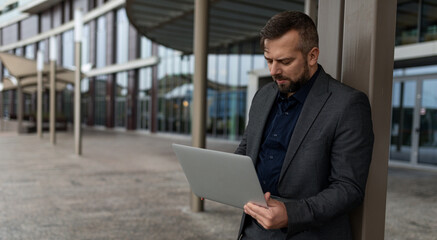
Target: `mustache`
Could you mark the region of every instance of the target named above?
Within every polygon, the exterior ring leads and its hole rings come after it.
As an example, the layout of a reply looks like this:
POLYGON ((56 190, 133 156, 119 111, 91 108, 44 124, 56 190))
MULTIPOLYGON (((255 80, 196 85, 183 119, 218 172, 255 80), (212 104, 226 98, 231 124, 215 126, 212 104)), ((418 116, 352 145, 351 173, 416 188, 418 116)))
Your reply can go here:
POLYGON ((291 79, 280 74, 275 74, 277 75, 273 75, 272 77, 275 81, 278 80, 287 80, 291 81, 291 79))

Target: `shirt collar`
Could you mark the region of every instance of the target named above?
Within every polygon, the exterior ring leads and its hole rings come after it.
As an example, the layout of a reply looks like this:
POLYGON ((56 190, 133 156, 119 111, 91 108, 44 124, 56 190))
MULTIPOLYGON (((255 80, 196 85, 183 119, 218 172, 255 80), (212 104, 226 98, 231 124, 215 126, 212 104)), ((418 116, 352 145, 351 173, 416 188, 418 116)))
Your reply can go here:
MULTIPOLYGON (((305 101, 311 88, 319 74, 321 67, 318 65, 317 71, 315 72, 308 82, 301 87, 296 93, 291 96, 292 97, 298 101, 303 104, 305 101)), ((287 99, 286 95, 281 93, 282 92, 278 92, 277 100, 280 101, 286 100, 287 99)))

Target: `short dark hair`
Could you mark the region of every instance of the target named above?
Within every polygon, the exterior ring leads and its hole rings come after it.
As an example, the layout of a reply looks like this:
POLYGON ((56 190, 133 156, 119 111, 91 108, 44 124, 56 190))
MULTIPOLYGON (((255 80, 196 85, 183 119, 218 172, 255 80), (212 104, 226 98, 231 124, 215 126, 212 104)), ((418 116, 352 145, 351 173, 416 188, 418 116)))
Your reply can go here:
POLYGON ((317 29, 312 19, 307 15, 301 12, 295 11, 288 11, 277 14, 268 20, 265 26, 261 29, 260 34, 260 46, 264 51, 264 41, 267 39, 271 40, 276 39, 282 36, 290 30, 294 30, 298 31, 300 38, 298 48, 305 56, 313 48, 318 46, 318 36, 317 29))

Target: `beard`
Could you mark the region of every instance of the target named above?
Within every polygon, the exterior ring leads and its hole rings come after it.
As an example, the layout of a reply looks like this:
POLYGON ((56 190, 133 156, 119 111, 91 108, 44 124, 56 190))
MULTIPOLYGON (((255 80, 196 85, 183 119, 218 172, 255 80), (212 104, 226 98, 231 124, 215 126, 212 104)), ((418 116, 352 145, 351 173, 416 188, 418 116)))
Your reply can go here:
POLYGON ((280 92, 286 94, 290 93, 294 93, 297 91, 304 85, 309 81, 310 77, 309 69, 306 63, 304 66, 304 71, 296 80, 292 80, 292 79, 282 75, 283 74, 277 74, 272 76, 272 77, 275 81, 276 82, 280 92), (284 80, 287 82, 279 84, 277 81, 280 80, 284 80))

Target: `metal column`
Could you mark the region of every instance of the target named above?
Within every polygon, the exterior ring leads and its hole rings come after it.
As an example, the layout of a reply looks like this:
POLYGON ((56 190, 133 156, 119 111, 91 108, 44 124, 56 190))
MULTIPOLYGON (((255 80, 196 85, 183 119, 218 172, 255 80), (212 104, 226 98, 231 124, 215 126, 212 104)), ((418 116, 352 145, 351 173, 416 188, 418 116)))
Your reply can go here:
POLYGON ((22 133, 23 131, 23 123, 22 125, 23 119, 23 95, 21 83, 21 79, 19 78, 17 78, 17 112, 18 130, 17 128, 18 133, 22 133))
POLYGON ((76 9, 74 14, 75 20, 75 65, 76 69, 75 70, 74 103, 74 125, 75 147, 75 152, 78 156, 82 154, 82 150, 81 127, 81 69, 81 49, 82 27, 82 13, 80 9, 76 9))
POLYGON ((56 73, 55 65, 55 61, 50 61, 50 142, 54 145, 56 142, 56 110, 55 106, 56 98, 55 77, 56 73))
POLYGON ((319 7, 318 22, 317 26, 319 35, 319 50, 320 48, 319 62, 323 67, 325 71, 329 73, 333 77, 341 81, 342 58, 343 44, 344 11, 344 0, 324 0, 319 2, 319 7))
MULTIPOLYGON (((316 22, 317 14, 317 6, 318 0, 305 0, 304 7, 304 12, 313 19, 314 22, 316 22)), ((322 0, 321 2, 323 2, 322 0)))
MULTIPOLYGON (((195 0, 194 39, 194 46, 193 46, 195 58, 194 83, 193 101, 194 107, 193 105, 192 134, 192 146, 201 148, 205 148, 206 144, 205 138, 206 122, 206 97, 207 75, 207 61, 208 39, 208 29, 209 7, 209 1, 199 0, 195 0)), ((204 202, 192 193, 191 194, 191 209, 195 212, 200 212, 204 210, 204 202)))
POLYGON ((44 56, 42 52, 38 50, 37 59, 37 117, 37 134, 39 138, 42 138, 42 126, 43 104, 42 105, 43 96, 42 98, 43 72, 42 74, 43 69, 44 59, 43 61, 44 56))
POLYGON ((392 88, 395 32, 397 0, 349 0, 345 1, 342 75, 344 83, 367 93, 372 107, 372 114, 375 137, 373 156, 367 183, 365 199, 361 209, 354 212, 352 219, 355 239, 359 240, 384 239, 387 185, 387 177, 389 153, 392 88))

